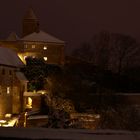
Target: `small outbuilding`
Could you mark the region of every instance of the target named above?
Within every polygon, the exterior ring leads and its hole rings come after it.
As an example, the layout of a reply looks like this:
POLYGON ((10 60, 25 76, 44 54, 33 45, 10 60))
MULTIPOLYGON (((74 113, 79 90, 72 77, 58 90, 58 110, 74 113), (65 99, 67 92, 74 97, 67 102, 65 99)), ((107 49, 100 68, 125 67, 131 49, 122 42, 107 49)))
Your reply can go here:
POLYGON ((7 114, 19 114, 23 109, 23 93, 26 91, 27 87, 27 82, 28 82, 26 78, 22 72, 20 72, 20 68, 24 67, 24 65, 23 63, 15 52, 8 48, 2 47, 0 47, 0 85, 0 118, 5 118, 3 117, 7 114))

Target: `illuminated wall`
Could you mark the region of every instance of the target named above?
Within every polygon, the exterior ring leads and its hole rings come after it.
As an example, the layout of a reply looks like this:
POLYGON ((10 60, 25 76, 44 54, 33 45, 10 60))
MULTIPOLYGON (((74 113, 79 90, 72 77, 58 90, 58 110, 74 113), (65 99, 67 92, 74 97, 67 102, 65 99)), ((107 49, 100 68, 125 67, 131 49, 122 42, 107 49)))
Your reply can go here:
POLYGON ((18 42, 12 41, 14 42, 10 41, 11 42, 7 41, 1 41, 0 44, 1 45, 5 47, 13 49, 17 53, 20 58, 24 63, 25 65, 25 58, 29 56, 34 57, 41 58, 45 58, 43 59, 47 62, 45 63, 52 64, 63 65, 65 60, 64 57, 64 44, 54 43, 37 42, 31 42, 25 41, 27 42, 21 41, 16 41, 18 42))
POLYGON ((0 78, 3 80, 0 80, 0 119, 4 117, 7 113, 13 114, 17 114, 21 112, 22 110, 23 103, 22 102, 23 94, 24 90, 23 92, 23 86, 19 80, 16 76, 15 70, 17 70, 17 68, 15 68, 7 66, 0 66, 0 78))

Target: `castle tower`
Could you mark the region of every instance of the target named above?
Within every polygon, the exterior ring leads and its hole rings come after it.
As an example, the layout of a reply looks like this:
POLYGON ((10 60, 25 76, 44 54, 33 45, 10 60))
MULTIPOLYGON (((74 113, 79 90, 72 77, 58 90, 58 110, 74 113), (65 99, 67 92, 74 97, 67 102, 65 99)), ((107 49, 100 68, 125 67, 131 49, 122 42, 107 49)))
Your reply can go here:
POLYGON ((23 37, 34 32, 39 32, 39 21, 35 15, 33 9, 31 8, 29 8, 25 15, 23 20, 22 35, 23 37))

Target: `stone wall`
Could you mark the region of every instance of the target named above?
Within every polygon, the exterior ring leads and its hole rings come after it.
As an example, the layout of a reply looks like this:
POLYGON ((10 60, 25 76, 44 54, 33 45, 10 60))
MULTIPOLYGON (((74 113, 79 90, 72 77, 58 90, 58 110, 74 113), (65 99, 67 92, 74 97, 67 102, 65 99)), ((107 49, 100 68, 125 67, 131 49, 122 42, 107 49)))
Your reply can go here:
POLYGON ((54 64, 63 65, 65 60, 64 57, 64 45, 66 44, 53 43, 37 42, 31 41, 33 42, 29 41, 31 42, 25 41, 0 41, 0 45, 5 47, 10 48, 15 51, 24 63, 25 63, 25 57, 32 56, 32 57, 36 57, 40 58, 47 57, 47 61, 45 61, 49 64, 54 64), (45 46, 45 50, 44 48, 45 46))
POLYGON ((15 72, 16 68, 5 66, 0 66, 0 80, 1 78, 0 83, 0 118, 4 117, 4 114, 10 113, 11 114, 17 114, 21 112, 21 110, 22 104, 21 99, 23 95, 22 91, 21 91, 22 89, 20 81, 17 78, 15 72))
POLYGON ((9 113, 12 114, 12 96, 5 95, 1 95, 0 98, 0 119, 2 119, 5 115, 5 114, 9 113))

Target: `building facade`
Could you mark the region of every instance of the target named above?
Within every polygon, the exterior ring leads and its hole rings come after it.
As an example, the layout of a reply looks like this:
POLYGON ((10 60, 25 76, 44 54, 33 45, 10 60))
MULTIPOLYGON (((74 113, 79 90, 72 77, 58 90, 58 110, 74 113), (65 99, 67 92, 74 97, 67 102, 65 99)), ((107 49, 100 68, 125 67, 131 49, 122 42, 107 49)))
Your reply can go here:
POLYGON ((10 48, 17 52, 18 55, 24 63, 26 63, 25 59, 28 57, 44 58, 43 59, 47 62, 45 63, 52 64, 63 65, 64 63, 64 54, 65 42, 45 32, 40 30, 39 24, 39 20, 36 17, 32 9, 30 8, 25 15, 23 21, 22 26, 23 24, 22 31, 22 36, 20 39, 15 33, 11 33, 7 39, 6 40, 2 40, 0 41, 0 45, 6 47, 10 48))
POLYGON ((0 78, 3 80, 0 80, 0 119, 5 117, 4 116, 7 114, 19 114, 23 109, 23 93, 26 91, 27 87, 27 80, 24 75, 24 74, 20 72, 20 68, 24 66, 22 62, 16 54, 15 52, 7 48, 0 47, 0 78))

